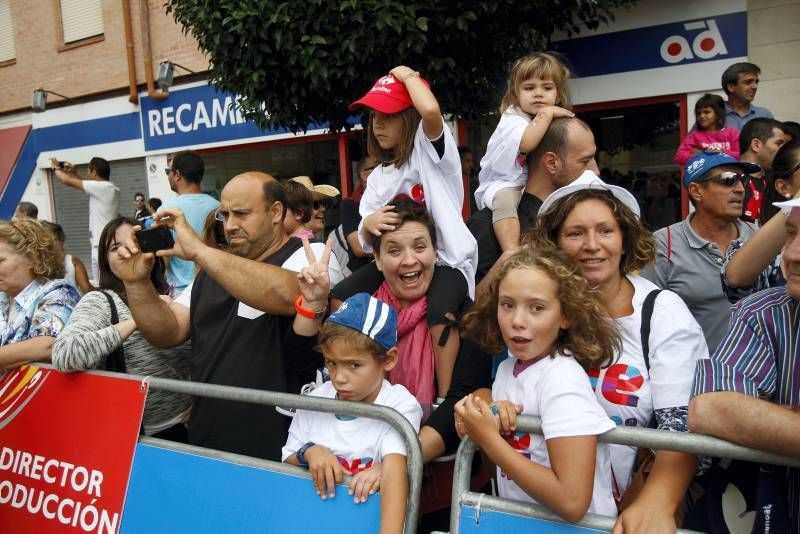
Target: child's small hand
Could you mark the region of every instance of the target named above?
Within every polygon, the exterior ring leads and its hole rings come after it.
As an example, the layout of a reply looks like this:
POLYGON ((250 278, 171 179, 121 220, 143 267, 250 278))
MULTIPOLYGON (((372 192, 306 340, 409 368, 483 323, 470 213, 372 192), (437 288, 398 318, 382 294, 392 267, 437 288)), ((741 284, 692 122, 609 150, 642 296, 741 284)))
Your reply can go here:
POLYGON ((299 288, 303 296, 304 303, 307 307, 319 304, 318 308, 324 308, 327 304, 328 295, 330 291, 329 266, 332 242, 329 239, 321 258, 317 260, 308 240, 306 237, 301 237, 308 264, 307 266, 302 268, 298 275, 298 282, 299 288))
POLYGON ((541 109, 536 115, 544 114, 548 116, 550 120, 558 118, 569 118, 574 117, 574 113, 564 108, 557 106, 548 106, 541 109))
POLYGON ((328 497, 334 498, 335 494, 335 485, 342 482, 345 471, 334 454, 327 448, 321 445, 314 445, 305 451, 304 455, 309 467, 315 489, 319 496, 324 500, 328 497))
POLYGON ((495 401, 489 406, 492 413, 498 412, 497 414, 500 420, 500 429, 502 434, 507 434, 515 432, 516 428, 516 417, 522 410, 522 406, 513 404, 509 401, 502 400, 500 401, 495 401))
POLYGON ((481 445, 487 440, 494 436, 499 436, 500 428, 500 420, 499 416, 493 414, 490 406, 483 400, 480 397, 470 394, 456 404, 455 409, 457 417, 460 417, 463 433, 469 436, 472 440, 481 445))
POLYGON ((369 469, 362 471, 353 476, 349 485, 348 494, 354 496, 354 501, 356 504, 366 502, 369 496, 379 491, 381 478, 382 468, 380 463, 374 463, 369 469))
POLYGON ((396 208, 392 205, 387 205, 377 210, 365 218, 363 222, 364 229, 371 235, 380 236, 387 231, 393 231, 400 221, 399 216, 394 210, 396 208))

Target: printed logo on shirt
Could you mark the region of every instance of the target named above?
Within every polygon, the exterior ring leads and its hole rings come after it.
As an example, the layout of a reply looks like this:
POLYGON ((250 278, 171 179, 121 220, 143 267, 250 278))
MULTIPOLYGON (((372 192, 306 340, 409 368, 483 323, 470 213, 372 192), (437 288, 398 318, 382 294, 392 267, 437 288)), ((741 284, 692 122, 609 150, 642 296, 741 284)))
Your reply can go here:
POLYGON ((338 455, 336 457, 341 465, 352 475, 353 475, 371 468, 373 463, 373 457, 355 458, 351 460, 338 455))
POLYGON ((413 200, 425 206, 426 205, 425 198, 425 193, 422 184, 419 183, 414 185, 411 189, 411 196, 413 200))
MULTIPOLYGON (((632 394, 640 389, 644 383, 644 378, 639 370, 635 367, 625 364, 614 364, 607 369, 601 385, 601 392, 603 397, 611 403, 624 406, 638 407, 639 397, 632 394)), ((600 369, 592 369, 588 372, 593 389, 597 390, 597 384, 599 379, 600 369)))
MULTIPOLYGON (((531 458, 531 453, 527 451, 531 445, 532 438, 531 434, 523 432, 516 432, 512 435, 505 436, 506 441, 511 445, 513 449, 517 451, 530 461, 531 458)), ((505 471, 500 470, 501 477, 510 481, 513 479, 505 471)))

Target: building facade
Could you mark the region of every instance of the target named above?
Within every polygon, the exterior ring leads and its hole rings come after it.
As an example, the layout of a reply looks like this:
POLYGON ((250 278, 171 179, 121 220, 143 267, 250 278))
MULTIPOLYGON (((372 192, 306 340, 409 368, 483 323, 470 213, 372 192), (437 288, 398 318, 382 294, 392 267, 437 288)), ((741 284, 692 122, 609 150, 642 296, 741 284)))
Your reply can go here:
MULTIPOLYGON (((111 161, 112 179, 122 190, 120 211, 132 215, 134 192, 165 200, 172 195, 165 177, 167 154, 189 148, 202 152, 207 168, 203 189, 215 195, 230 177, 245 170, 260 169, 281 176, 310 175, 319 183, 331 183, 347 193, 351 188, 353 164, 362 151, 361 132, 329 134, 324 124, 299 136, 283 130, 264 131, 245 121, 229 105, 235 96, 218 91, 204 79, 209 64, 191 37, 184 34, 158 0, 0 0, 0 141, 0 218, 9 218, 21 198, 39 205, 41 217, 61 223, 68 236, 67 248, 79 256, 88 256, 87 198, 79 191, 69 190, 53 180, 48 169, 51 156, 83 166, 95 155, 111 161), (177 68, 175 82, 166 96, 154 85, 155 70, 166 59, 197 74, 177 68), (50 93, 45 111, 34 113, 31 106, 33 91, 40 88, 67 96, 68 101, 50 93)), ((607 179, 628 186, 640 200, 649 223, 655 228, 679 218, 686 208, 680 203, 679 168, 671 162, 673 153, 693 122, 693 102, 706 91, 721 94, 720 75, 730 63, 751 60, 763 69, 756 104, 769 108, 779 120, 800 120, 800 64, 795 59, 800 51, 800 0, 771 1, 724 0, 663 2, 644 0, 628 11, 619 11, 613 24, 572 37, 552 35, 552 46, 566 55, 576 76, 570 84, 577 113, 591 124, 598 141, 598 159, 607 179)), ((455 127, 459 143, 471 146, 479 161, 497 118, 476 122, 458 121, 455 127)))

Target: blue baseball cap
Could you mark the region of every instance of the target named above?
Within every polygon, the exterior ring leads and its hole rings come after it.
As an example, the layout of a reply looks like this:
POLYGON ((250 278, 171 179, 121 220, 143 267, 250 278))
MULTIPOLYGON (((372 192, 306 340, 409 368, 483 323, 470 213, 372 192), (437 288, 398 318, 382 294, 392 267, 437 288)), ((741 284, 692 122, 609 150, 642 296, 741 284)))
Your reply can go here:
POLYGON ((721 166, 734 166, 749 174, 760 172, 762 170, 759 165, 738 160, 724 153, 703 151, 698 153, 688 160, 686 164, 683 182, 685 187, 703 177, 706 173, 715 168, 721 166))
POLYGON ((344 301, 338 309, 327 318, 326 322, 330 322, 350 328, 365 334, 387 350, 397 345, 397 314, 391 306, 365 293, 357 293, 344 301))

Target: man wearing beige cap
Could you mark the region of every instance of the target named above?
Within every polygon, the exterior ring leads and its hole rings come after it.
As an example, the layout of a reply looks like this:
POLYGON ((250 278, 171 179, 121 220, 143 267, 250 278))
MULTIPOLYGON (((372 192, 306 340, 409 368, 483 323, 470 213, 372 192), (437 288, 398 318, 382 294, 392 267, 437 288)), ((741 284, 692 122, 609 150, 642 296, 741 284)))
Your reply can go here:
POLYGON ((290 180, 301 184, 311 191, 314 197, 313 208, 310 221, 306 224, 309 228, 320 241, 324 241, 324 234, 325 224, 324 215, 327 208, 331 206, 333 199, 340 195, 340 191, 336 188, 328 184, 314 185, 310 177, 306 176, 298 176, 290 179, 290 180))

